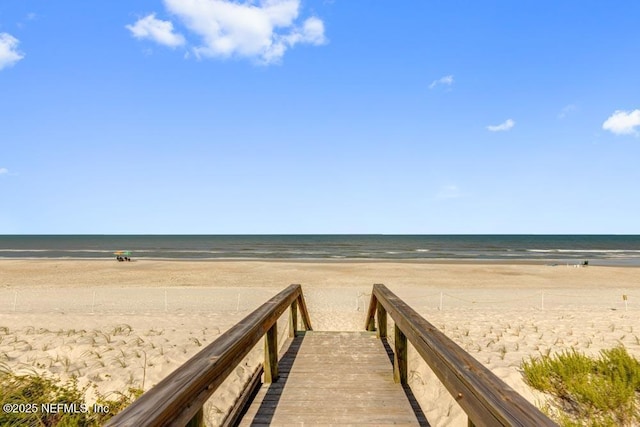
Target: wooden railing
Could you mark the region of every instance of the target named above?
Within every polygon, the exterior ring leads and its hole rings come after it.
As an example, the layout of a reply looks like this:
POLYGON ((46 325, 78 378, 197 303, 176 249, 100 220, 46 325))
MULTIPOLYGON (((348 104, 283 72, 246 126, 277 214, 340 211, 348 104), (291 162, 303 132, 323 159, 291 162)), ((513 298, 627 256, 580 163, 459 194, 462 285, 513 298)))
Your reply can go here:
POLYGON ((264 371, 265 383, 274 381, 278 378, 277 353, 277 321, 286 309, 290 307, 289 326, 289 335, 294 336, 298 324, 297 315, 299 308, 305 330, 311 330, 310 320, 300 285, 290 285, 250 314, 144 394, 123 411, 110 420, 107 426, 200 426, 204 425, 202 406, 217 388, 261 339, 265 337, 265 354, 264 371))
POLYGON ((556 424, 534 406, 426 320, 382 284, 374 284, 365 327, 369 331, 375 330, 375 316, 378 320, 377 336, 383 339, 387 334, 387 312, 394 321, 395 346, 394 353, 394 381, 407 385, 407 338, 431 368, 445 387, 467 414, 469 426, 556 426, 556 424))

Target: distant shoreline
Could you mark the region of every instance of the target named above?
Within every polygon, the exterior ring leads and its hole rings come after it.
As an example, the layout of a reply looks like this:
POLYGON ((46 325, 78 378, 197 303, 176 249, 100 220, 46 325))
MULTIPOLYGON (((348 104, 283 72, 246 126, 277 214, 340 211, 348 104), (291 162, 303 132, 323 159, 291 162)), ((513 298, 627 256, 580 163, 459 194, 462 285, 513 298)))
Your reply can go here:
POLYGON ((196 261, 277 260, 296 262, 385 262, 452 263, 469 262, 521 264, 538 263, 577 264, 588 260, 591 265, 640 265, 640 236, 628 235, 383 235, 214 235, 92 236, 0 236, 0 259, 97 259, 110 258, 118 251, 130 251, 132 259, 160 259, 196 261))
MULTIPOLYGON (((194 263, 223 263, 227 262, 240 263, 258 263, 262 262, 273 263, 326 264, 367 264, 371 263, 400 264, 460 265, 538 265, 554 267, 573 266, 588 267, 592 266, 603 267, 640 268, 640 259, 619 260, 601 259, 587 259, 583 260, 573 259, 527 259, 523 258, 513 259, 505 259, 497 258, 493 259, 447 258, 425 258, 403 259, 375 258, 243 258, 237 257, 195 258, 143 257, 137 258, 133 255, 130 262, 154 262, 158 261, 167 262, 194 263), (588 265, 583 266, 582 261, 588 261, 588 265)), ((92 262, 96 261, 109 262, 117 262, 114 257, 0 257, 0 263, 7 261, 68 261, 72 262, 83 261, 92 262)))

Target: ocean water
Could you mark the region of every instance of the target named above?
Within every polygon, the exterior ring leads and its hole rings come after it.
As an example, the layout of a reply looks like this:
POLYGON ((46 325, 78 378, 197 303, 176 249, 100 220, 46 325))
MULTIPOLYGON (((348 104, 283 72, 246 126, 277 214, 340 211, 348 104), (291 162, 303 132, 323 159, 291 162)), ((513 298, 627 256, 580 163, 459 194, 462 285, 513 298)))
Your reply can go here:
POLYGON ((132 250, 132 258, 179 259, 315 259, 334 260, 345 259, 422 260, 527 260, 556 263, 589 261, 593 265, 640 265, 640 235, 0 235, 0 258, 111 258, 116 250, 132 250))

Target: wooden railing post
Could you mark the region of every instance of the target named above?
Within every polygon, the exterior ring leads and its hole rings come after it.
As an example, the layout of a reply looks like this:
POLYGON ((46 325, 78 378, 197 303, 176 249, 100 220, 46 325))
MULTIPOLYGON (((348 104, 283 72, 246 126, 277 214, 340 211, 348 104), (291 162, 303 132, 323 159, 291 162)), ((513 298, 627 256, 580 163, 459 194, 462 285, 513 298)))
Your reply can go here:
POLYGON ((369 319, 369 320, 367 328, 368 331, 374 331, 376 330, 375 323, 375 316, 374 316, 369 319))
POLYGON ((278 377, 278 360, 277 337, 277 323, 276 321, 267 332, 265 336, 264 375, 265 379, 264 380, 265 383, 271 383, 277 381, 278 377))
POLYGON ((203 408, 202 406, 190 421, 189 421, 185 427, 203 427, 205 426, 204 419, 204 413, 203 408))
MULTIPOLYGON (((374 293, 372 293, 367 313, 365 329, 368 331, 376 331, 375 322, 375 316, 376 310, 378 306, 378 301, 374 293)), ((374 287, 376 286, 374 283, 374 287)))
POLYGON ((297 301, 293 301, 290 307, 289 320, 289 337, 293 338, 296 336, 298 321, 297 317, 298 313, 297 314, 298 306, 297 301))
MULTIPOLYGON (((305 300, 302 293, 302 290, 300 290, 300 294, 297 299, 300 314, 302 318, 302 322, 304 326, 304 329, 308 331, 313 330, 310 321, 310 317, 307 309, 305 300)), ((299 284, 294 286, 300 286, 299 284)))
POLYGON ((407 384, 407 338, 396 323, 394 326, 395 338, 394 365, 394 382, 402 384, 407 384))
POLYGON ((377 338, 387 338, 387 312, 379 301, 377 303, 377 313, 378 323, 377 338))

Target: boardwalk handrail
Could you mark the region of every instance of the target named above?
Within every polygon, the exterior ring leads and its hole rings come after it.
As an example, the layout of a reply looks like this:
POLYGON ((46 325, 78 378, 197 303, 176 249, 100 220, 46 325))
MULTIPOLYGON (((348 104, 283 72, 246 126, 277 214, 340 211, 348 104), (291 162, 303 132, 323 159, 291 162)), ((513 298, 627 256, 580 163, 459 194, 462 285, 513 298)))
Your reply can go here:
POLYGON ((395 323, 394 379, 406 385, 407 379, 406 340, 410 341, 449 392, 467 414, 470 426, 557 426, 554 422, 425 319, 382 284, 374 284, 365 326, 366 330, 374 330, 376 312, 378 320, 378 337, 386 337, 387 321, 387 312, 395 323))
MULTIPOLYGON (((265 365, 269 365, 269 359, 273 360, 272 354, 277 352, 275 340, 278 319, 287 308, 291 308, 290 325, 290 334, 295 331, 297 323, 297 307, 299 307, 305 330, 311 330, 311 325, 300 285, 290 285, 250 314, 178 368, 109 421, 108 426, 170 426, 198 425, 202 424, 202 407, 205 402, 251 350, 265 335, 265 365)), ((277 378, 277 366, 265 367, 265 376, 269 375, 277 378)))

